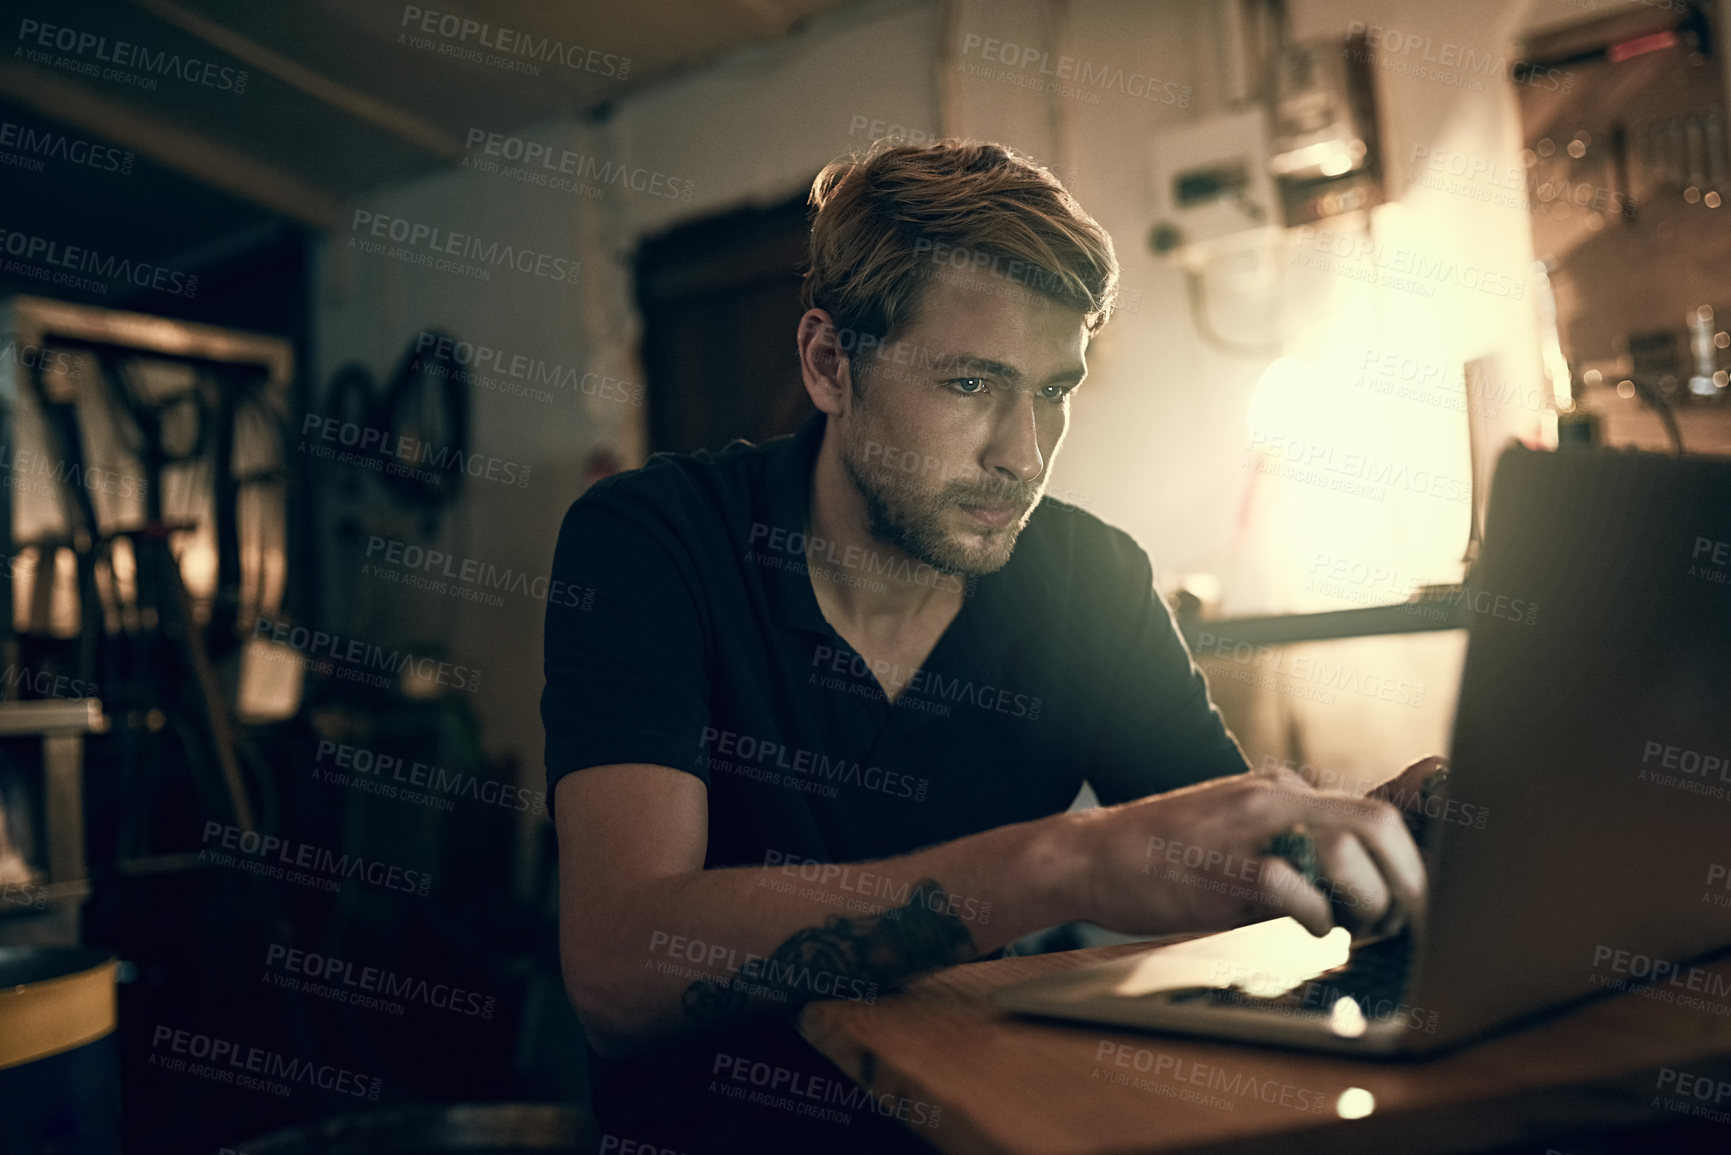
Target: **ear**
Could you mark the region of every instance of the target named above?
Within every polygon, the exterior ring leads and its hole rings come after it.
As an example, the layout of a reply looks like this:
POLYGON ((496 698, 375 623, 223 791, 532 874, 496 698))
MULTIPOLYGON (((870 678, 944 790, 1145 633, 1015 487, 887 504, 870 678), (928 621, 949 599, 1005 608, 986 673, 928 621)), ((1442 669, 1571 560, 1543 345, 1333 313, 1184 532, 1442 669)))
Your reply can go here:
POLYGON ((814 405, 824 413, 837 416, 845 414, 852 392, 851 368, 849 356, 842 347, 837 327, 827 311, 815 308, 807 311, 800 320, 796 337, 804 385, 814 405))

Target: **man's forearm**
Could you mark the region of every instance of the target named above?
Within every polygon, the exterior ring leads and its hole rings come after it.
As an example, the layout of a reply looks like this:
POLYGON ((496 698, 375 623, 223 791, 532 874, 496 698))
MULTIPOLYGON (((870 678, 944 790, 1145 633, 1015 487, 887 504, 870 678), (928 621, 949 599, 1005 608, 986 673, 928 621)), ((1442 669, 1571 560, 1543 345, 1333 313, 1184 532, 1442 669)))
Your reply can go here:
POLYGON ((622 894, 584 904, 563 945, 572 991, 593 1043, 605 1054, 618 1054, 755 1013, 792 1009, 814 997, 871 1001, 916 974, 978 957, 1034 930, 1084 916, 1073 893, 1077 862, 1067 814, 979 833, 897 858, 855 865, 772 861, 771 865, 702 871, 658 879, 622 894))

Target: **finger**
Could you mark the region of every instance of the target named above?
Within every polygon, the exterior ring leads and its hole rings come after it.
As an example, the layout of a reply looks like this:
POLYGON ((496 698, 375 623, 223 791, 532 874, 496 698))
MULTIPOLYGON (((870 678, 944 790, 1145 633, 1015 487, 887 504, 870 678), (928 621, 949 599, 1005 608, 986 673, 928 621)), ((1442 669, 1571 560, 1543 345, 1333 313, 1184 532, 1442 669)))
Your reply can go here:
POLYGON ((1376 798, 1388 798, 1392 793, 1404 796, 1416 796, 1422 789, 1426 781, 1436 772, 1447 768, 1447 760, 1440 756, 1428 756, 1410 765, 1394 778, 1372 790, 1368 796, 1376 798))
POLYGON ((1400 779, 1404 785, 1415 791, 1422 790, 1433 776, 1448 769, 1448 761, 1445 757, 1433 755, 1419 760, 1405 770, 1400 779))
POLYGON ((1270 856, 1262 859, 1258 877, 1262 905, 1276 914, 1291 916, 1315 937, 1324 936, 1334 925, 1331 907, 1327 898, 1284 859, 1270 856))
POLYGON ((1387 802, 1360 798, 1355 805, 1328 807, 1312 821, 1318 828, 1343 825, 1351 830, 1374 861, 1392 896, 1391 908, 1378 929, 1393 934, 1422 908, 1426 894, 1426 879, 1423 859, 1399 812, 1387 802))
POLYGON ((1375 862, 1392 896, 1391 908, 1378 929, 1390 934, 1421 911, 1426 892, 1425 868, 1419 851, 1399 812, 1385 801, 1354 797, 1345 793, 1289 789, 1284 782, 1270 782, 1264 788, 1258 820, 1277 832, 1301 823, 1313 833, 1343 827, 1354 833, 1375 862))
POLYGON ((1343 828, 1355 834, 1376 864, 1392 895, 1392 906, 1379 929, 1392 933, 1423 906, 1426 879, 1422 857, 1399 812, 1386 802, 1331 792, 1314 792, 1307 795, 1284 793, 1271 797, 1268 806, 1272 819, 1285 827, 1300 822, 1314 832, 1343 828))
POLYGON ((1380 924, 1391 913, 1393 898, 1390 889, 1373 859, 1354 834, 1344 830, 1319 832, 1317 844, 1325 885, 1324 892, 1330 898, 1336 919, 1356 934, 1380 924))

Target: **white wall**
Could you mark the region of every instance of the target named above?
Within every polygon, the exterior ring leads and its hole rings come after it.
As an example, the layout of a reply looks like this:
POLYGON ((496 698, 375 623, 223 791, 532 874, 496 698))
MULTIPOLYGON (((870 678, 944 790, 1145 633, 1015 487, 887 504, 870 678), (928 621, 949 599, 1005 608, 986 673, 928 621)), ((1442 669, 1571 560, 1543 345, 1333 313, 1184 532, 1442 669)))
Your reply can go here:
MULTIPOLYGON (((471 389, 471 443, 473 450, 531 469, 528 487, 471 479, 434 536, 423 536, 419 515, 399 508, 373 481, 351 499, 336 485, 323 485, 321 497, 328 621, 315 624, 378 644, 409 648, 443 639, 453 659, 482 672, 476 700, 491 752, 517 751, 526 762, 538 758, 539 635, 544 605, 533 599, 512 596, 499 608, 426 593, 364 576, 366 537, 377 534, 502 568, 545 574, 560 515, 579 488, 581 466, 593 446, 615 439, 635 418, 629 407, 565 389, 551 404, 487 389, 471 389), (359 539, 339 538, 338 527, 348 521, 360 529, 359 539)), ((424 326, 557 366, 616 374, 591 334, 590 286, 569 286, 509 270, 495 270, 491 283, 408 265, 349 247, 350 239, 369 236, 363 231, 333 237, 320 262, 315 411, 327 414, 322 390, 338 366, 359 360, 383 383, 424 326)), ((572 199, 460 169, 364 197, 351 207, 554 255, 584 258, 579 208, 572 199)), ((528 134, 581 148, 582 133, 557 126, 528 134)), ((323 466, 326 478, 365 474, 323 466)))
MULTIPOLYGON (((564 120, 533 126, 474 126, 673 178, 693 191, 689 201, 608 185, 598 200, 462 168, 360 197, 350 208, 583 260, 581 280, 571 287, 506 270, 486 283, 361 252, 340 232, 324 247, 317 271, 317 411, 324 414, 323 388, 340 365, 359 360, 383 381, 422 327, 438 327, 468 340, 567 369, 641 383, 629 261, 639 241, 684 219, 797 194, 824 163, 871 141, 855 117, 921 128, 934 124, 934 10, 926 4, 897 2, 815 23, 808 32, 770 46, 749 49, 622 103, 615 117, 600 126, 564 120)), ((531 467, 528 487, 473 481, 433 536, 421 536, 418 515, 398 509, 373 482, 354 497, 329 484, 320 493, 328 619, 314 625, 378 644, 407 648, 442 640, 454 658, 483 671, 476 702, 489 755, 518 757, 526 786, 541 782, 543 741, 540 720, 542 602, 517 597, 498 608, 429 595, 362 575, 368 534, 395 538, 495 566, 546 574, 561 517, 586 483, 584 463, 597 448, 613 448, 628 466, 642 463, 644 436, 642 407, 566 389, 550 404, 483 388, 471 390, 474 450, 531 467), (348 520, 361 536, 339 541, 338 526, 348 520)), ((357 473, 320 467, 332 479, 357 473)))
MULTIPOLYGON (((1157 130, 1174 119, 1170 107, 1147 110, 1122 101, 1066 108, 1072 150, 1086 160, 1071 187, 1117 238, 1127 291, 1140 295, 1139 309, 1116 318, 1092 359, 1093 373, 1078 399, 1076 427, 1059 468, 1060 486, 1098 494, 1094 508, 1139 536, 1169 583, 1188 571, 1219 575, 1227 612, 1344 608, 1349 601, 1312 596, 1302 582, 1317 553, 1361 559, 1414 580, 1454 580, 1466 530, 1465 504, 1394 489, 1381 500, 1333 495, 1308 482, 1288 482, 1247 468, 1248 418, 1257 383, 1275 356, 1222 353, 1200 338, 1176 268, 1151 256, 1144 239, 1157 213, 1149 173, 1157 130)), ((1310 371, 1287 391, 1291 406, 1257 432, 1316 450, 1371 451, 1401 467, 1465 474, 1465 416, 1441 407, 1381 398, 1355 382, 1369 350, 1385 351, 1456 370, 1469 358, 1496 354, 1524 398, 1538 382, 1531 285, 1518 301, 1438 280, 1434 296, 1363 284, 1344 273, 1363 270, 1364 259, 1318 273, 1293 261, 1312 251, 1295 236, 1247 273, 1220 262, 1205 276, 1213 325, 1224 337, 1247 345, 1271 342, 1310 371)), ((1387 261, 1406 245, 1432 258, 1455 259, 1525 280, 1531 256, 1528 217, 1520 210, 1408 184, 1415 146, 1449 149, 1502 166, 1519 166, 1518 126, 1509 86, 1492 75, 1477 92, 1383 67, 1375 70, 1390 205, 1373 211, 1368 226, 1343 222, 1321 226, 1340 245, 1367 243, 1387 261)), ((1070 51, 1087 59, 1150 59, 1195 86, 1197 115, 1217 109, 1213 6, 1090 3, 1072 6, 1070 51), (1146 32, 1125 35, 1129 22, 1142 22, 1146 32)), ((1344 37, 1353 21, 1390 28, 1488 53, 1507 53, 1515 15, 1494 0, 1442 7, 1398 0, 1377 4, 1300 0, 1290 6, 1293 38, 1344 37)), ((1494 419, 1499 436, 1535 416, 1502 407, 1494 419)))

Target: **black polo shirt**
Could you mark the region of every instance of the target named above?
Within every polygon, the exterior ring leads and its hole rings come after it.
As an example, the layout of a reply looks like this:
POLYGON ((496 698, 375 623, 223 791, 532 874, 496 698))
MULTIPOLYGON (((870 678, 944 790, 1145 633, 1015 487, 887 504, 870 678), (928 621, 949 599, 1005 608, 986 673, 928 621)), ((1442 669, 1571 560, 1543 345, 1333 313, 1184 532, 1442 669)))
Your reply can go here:
MULTIPOLYGON (((549 797, 564 774, 615 762, 660 764, 691 773, 708 785, 708 867, 763 865, 789 857, 844 862, 898 855, 977 832, 1065 811, 1086 779, 1106 804, 1248 769, 1155 589, 1148 557, 1127 534, 1062 501, 1042 500, 1002 570, 967 582, 923 568, 906 571, 913 579, 964 587, 964 604, 917 675, 891 705, 868 665, 823 618, 811 582, 883 580, 886 555, 809 544, 827 578, 808 576, 806 536, 812 471, 827 419, 818 412, 793 436, 690 455, 655 455, 642 468, 600 480, 570 507, 558 537, 546 618, 544 716, 549 797)), ((625 1065, 592 1059, 597 1115, 605 1132, 686 1149, 728 1150, 715 1116, 730 1113, 744 1149, 764 1151, 764 1135, 808 1123, 767 1107, 751 1111, 713 1090, 713 1060, 725 1051, 837 1073, 791 1035, 787 1022, 760 1022, 704 1035, 625 1065)), ((880 1122, 866 1117, 852 1131, 828 1125, 811 1142, 859 1141, 880 1122)))
POLYGON ((829 576, 808 576, 805 537, 812 470, 827 418, 816 412, 794 436, 689 455, 656 455, 642 468, 598 481, 567 512, 556 549, 546 623, 544 716, 549 796, 564 773, 611 763, 655 763, 690 772, 709 786, 708 866, 762 865, 770 852, 838 862, 884 857, 1065 810, 1086 778, 1104 803, 1120 801, 1247 769, 1153 584, 1149 559, 1129 536, 1066 502, 1043 499, 1001 571, 967 581, 922 567, 905 571, 917 580, 965 588, 962 608, 904 692, 891 705, 868 665, 822 616, 811 581, 873 582, 891 565, 884 554, 819 546, 814 560, 829 576))

